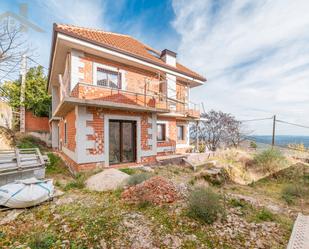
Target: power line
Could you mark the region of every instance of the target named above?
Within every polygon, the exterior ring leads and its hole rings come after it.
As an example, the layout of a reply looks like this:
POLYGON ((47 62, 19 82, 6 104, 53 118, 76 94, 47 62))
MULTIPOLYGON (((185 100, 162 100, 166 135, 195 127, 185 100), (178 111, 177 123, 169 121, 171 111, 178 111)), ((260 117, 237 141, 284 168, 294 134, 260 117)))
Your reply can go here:
POLYGON ((277 118, 276 122, 278 122, 291 125, 303 128, 309 129, 309 126, 302 125, 300 124, 293 123, 281 120, 278 120, 277 118))
POLYGON ((44 69, 49 70, 49 69, 44 66, 32 58, 28 56, 27 57, 27 58, 36 64, 43 67, 44 69))
POLYGON ((250 122, 257 121, 268 120, 273 119, 273 117, 269 117, 267 118, 260 118, 252 119, 244 120, 240 120, 240 122, 250 122))
POLYGON ((20 62, 21 61, 17 61, 17 62, 5 75, 0 78, 0 81, 7 77, 11 72, 12 74, 13 69, 14 71, 16 67, 20 62))

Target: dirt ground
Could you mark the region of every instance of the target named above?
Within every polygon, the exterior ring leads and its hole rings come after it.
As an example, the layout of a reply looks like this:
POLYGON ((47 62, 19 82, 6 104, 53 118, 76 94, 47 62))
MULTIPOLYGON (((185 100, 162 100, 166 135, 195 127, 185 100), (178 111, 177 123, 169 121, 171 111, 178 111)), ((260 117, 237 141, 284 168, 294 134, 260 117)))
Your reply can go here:
MULTIPOLYGON (((285 248, 290 234, 294 215, 293 213, 269 212, 265 218, 263 204, 258 199, 258 204, 245 199, 245 204, 240 201, 230 201, 236 199, 229 194, 241 194, 266 201, 261 194, 263 186, 256 185, 252 187, 236 185, 231 183, 220 186, 212 186, 214 190, 226 196, 226 218, 209 225, 188 217, 186 199, 181 200, 174 203, 161 206, 141 206, 128 204, 121 199, 121 189, 101 193, 89 191, 84 188, 82 178, 73 179, 68 172, 61 174, 61 170, 53 170, 48 176, 54 179, 56 187, 65 193, 61 196, 39 206, 23 210, 16 219, 0 227, 0 248, 7 248, 157 248, 285 248)), ((195 176, 203 169, 199 168, 196 173, 190 168, 174 165, 155 167, 152 174, 162 176, 188 191, 198 185, 209 186, 208 182, 200 180, 196 181, 195 176)), ((10 211, 2 211, 0 215, 1 219, 9 215, 10 211)), ((270 203, 282 204, 269 196, 270 203)), ((132 174, 137 174, 141 170, 133 170, 132 174)))

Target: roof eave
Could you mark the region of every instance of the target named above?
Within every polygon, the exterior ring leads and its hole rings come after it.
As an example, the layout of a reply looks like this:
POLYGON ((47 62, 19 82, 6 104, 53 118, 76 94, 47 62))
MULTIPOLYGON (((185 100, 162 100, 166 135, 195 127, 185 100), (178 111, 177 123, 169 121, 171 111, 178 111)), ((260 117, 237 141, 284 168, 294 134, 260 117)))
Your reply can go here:
POLYGON ((78 39, 91 43, 95 45, 109 49, 113 51, 114 51, 128 55, 147 62, 153 64, 157 66, 163 67, 167 69, 172 70, 176 72, 187 76, 192 78, 194 80, 199 80, 204 82, 208 81, 203 77, 196 77, 196 75, 189 74, 182 71, 174 67, 167 65, 162 64, 164 63, 158 63, 151 60, 142 56, 137 55, 133 53, 131 53, 122 49, 116 48, 112 46, 91 40, 81 36, 75 34, 75 33, 63 30, 54 25, 54 35, 56 38, 55 32, 61 33, 72 37, 78 39))

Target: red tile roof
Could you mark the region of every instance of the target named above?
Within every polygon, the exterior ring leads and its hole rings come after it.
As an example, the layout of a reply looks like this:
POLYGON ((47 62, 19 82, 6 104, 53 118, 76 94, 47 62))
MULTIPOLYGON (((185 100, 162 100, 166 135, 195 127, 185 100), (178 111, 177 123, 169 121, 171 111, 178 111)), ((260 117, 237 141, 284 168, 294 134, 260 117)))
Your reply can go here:
MULTIPOLYGON (((91 42, 93 42, 99 45, 104 45, 129 54, 140 58, 146 60, 151 63, 157 64, 166 68, 170 69, 175 70, 175 67, 168 65, 162 60, 160 58, 160 52, 144 44, 132 37, 128 35, 119 34, 110 32, 101 31, 101 30, 78 27, 70 25, 59 24, 55 24, 54 29, 57 32, 63 33, 71 36, 91 42)), ((191 77, 203 81, 207 80, 202 76, 179 63, 176 63, 176 71, 177 71, 191 77)))

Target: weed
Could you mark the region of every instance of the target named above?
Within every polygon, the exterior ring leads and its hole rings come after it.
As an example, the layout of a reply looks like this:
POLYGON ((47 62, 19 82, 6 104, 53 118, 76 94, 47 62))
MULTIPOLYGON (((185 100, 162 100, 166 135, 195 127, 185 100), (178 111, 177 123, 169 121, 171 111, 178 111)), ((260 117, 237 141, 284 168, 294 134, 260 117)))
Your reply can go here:
POLYGON ((269 150, 265 150, 260 153, 255 155, 253 161, 254 165, 255 165, 264 172, 266 172, 270 173, 275 171, 279 168, 280 168, 286 163, 286 159, 285 158, 279 150, 273 149, 267 149, 269 150))
POLYGON ((253 218, 254 221, 257 222, 271 221, 275 221, 276 219, 275 215, 271 212, 268 210, 264 208, 260 210, 255 214, 255 216, 253 218))
POLYGON ((46 234, 38 233, 40 234, 36 234, 30 242, 29 245, 32 249, 47 249, 52 248, 55 242, 56 242, 56 238, 51 234, 46 234))
POLYGON ((127 183, 130 186, 136 185, 143 182, 144 181, 148 179, 152 176, 152 174, 146 173, 139 173, 141 174, 136 174, 129 177, 127 183))
POLYGON ((121 168, 123 169, 118 169, 121 171, 129 175, 132 175, 137 173, 137 170, 132 168, 121 168))
POLYGON ((220 202, 220 196, 209 188, 197 188, 191 192, 189 198, 189 210, 188 215, 191 217, 199 219, 206 223, 210 224, 214 222, 218 217, 220 213, 224 213, 224 210, 220 202))
POLYGON ((294 203, 296 199, 301 198, 304 194, 305 196, 306 191, 304 187, 298 184, 290 184, 288 185, 287 185, 282 189, 281 196, 286 202, 288 204, 292 204, 294 203))
POLYGON ((47 165, 46 169, 46 173, 52 174, 63 173, 65 171, 64 164, 64 163, 61 158, 53 153, 47 153, 47 155, 49 159, 49 163, 47 165))
POLYGON ((114 192, 114 195, 118 198, 120 198, 123 191, 123 188, 122 187, 118 187, 114 192))
POLYGON ((45 143, 38 138, 35 137, 30 135, 26 135, 19 137, 17 143, 16 142, 17 147, 22 149, 25 148, 38 148, 42 151, 46 151, 47 149, 46 143, 45 143))
POLYGON ((75 179, 72 181, 66 184, 66 185, 64 189, 66 191, 67 191, 71 189, 81 189, 85 187, 85 177, 83 175, 79 174, 80 175, 77 175, 75 179))
POLYGON ((188 183, 192 186, 194 186, 196 182, 196 180, 197 179, 194 178, 190 179, 188 183))
POLYGON ((138 209, 145 209, 152 206, 151 202, 147 201, 141 201, 143 202, 139 202, 137 206, 138 209))
POLYGON ((251 141, 250 144, 250 148, 255 149, 257 149, 257 143, 255 141, 251 141))
POLYGON ((232 207, 236 207, 247 208, 249 204, 246 202, 246 201, 233 198, 234 199, 229 200, 231 201, 229 202, 232 207))

